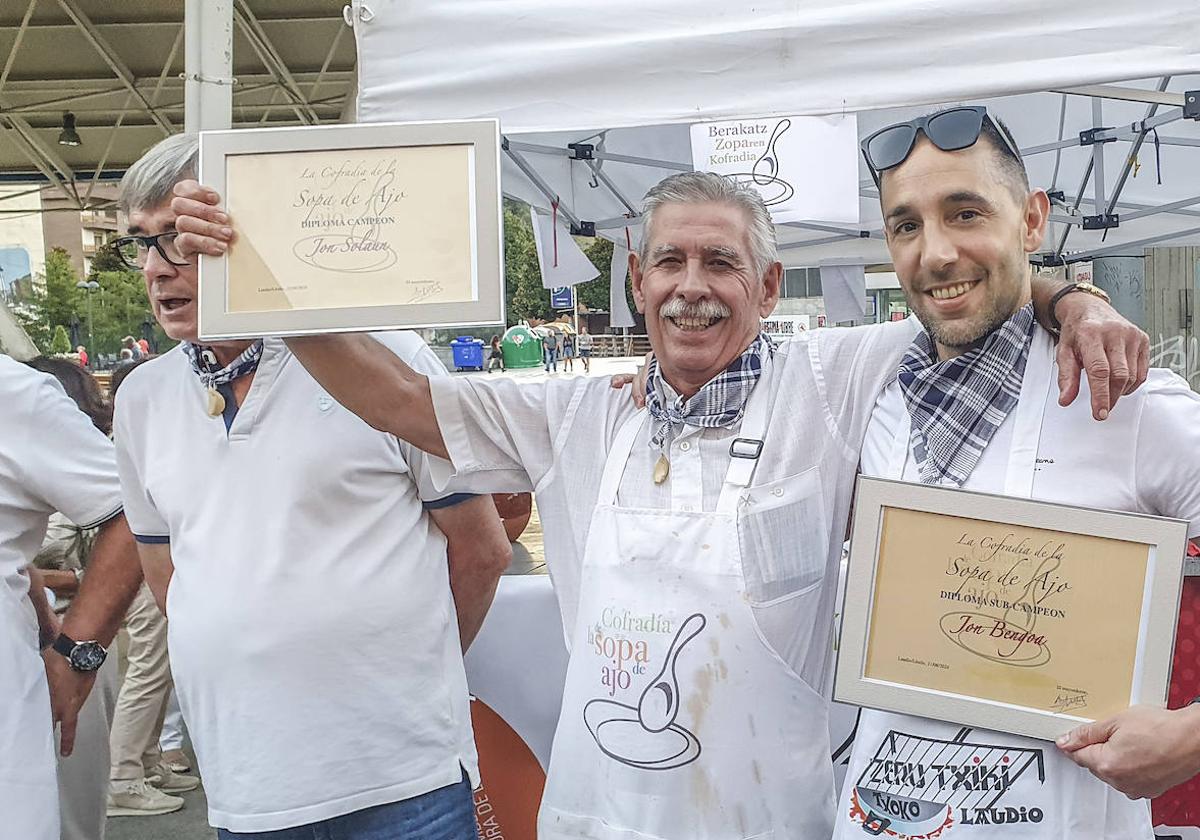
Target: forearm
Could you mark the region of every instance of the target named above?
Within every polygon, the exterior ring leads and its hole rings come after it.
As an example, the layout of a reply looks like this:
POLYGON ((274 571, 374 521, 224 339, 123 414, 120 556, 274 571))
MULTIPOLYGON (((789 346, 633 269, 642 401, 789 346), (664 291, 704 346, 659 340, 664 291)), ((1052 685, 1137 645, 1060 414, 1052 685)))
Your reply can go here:
POLYGON ((30 581, 28 596, 34 608, 38 623, 40 644, 43 648, 50 643, 57 634, 58 624, 57 617, 45 594, 43 577, 41 571, 31 565, 26 568, 26 573, 30 581))
POLYGON ((1056 293, 1069 284, 1064 280, 1042 274, 1036 270, 1031 269, 1031 294, 1036 318, 1041 326, 1052 333, 1057 331, 1058 326, 1053 319, 1053 312, 1051 308, 1051 300, 1056 293))
POLYGON ((87 574, 64 620, 62 630, 71 638, 77 641, 94 639, 107 646, 115 636, 126 611, 143 579, 134 539, 122 514, 102 526, 93 546, 87 574))
POLYGON ((438 457, 448 457, 434 410, 428 377, 413 370, 386 347, 365 334, 339 334, 333 335, 288 338, 287 343, 292 352, 319 384, 342 405, 376 429, 392 434, 438 457))
POLYGON ((41 569, 40 573, 44 586, 52 591, 57 595, 74 595, 79 589, 79 579, 73 571, 53 569, 41 569))
POLYGON ((494 597, 502 571, 480 569, 472 558, 458 559, 452 554, 447 554, 450 565, 450 583, 456 612, 462 651, 466 653, 481 628, 494 597))

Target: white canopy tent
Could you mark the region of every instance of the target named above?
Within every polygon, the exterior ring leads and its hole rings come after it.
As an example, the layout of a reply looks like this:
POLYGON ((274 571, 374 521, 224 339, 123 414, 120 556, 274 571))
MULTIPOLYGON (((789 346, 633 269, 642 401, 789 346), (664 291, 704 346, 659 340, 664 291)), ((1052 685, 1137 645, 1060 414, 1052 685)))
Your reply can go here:
MULTIPOLYGON (((499 117, 507 139, 504 191, 547 212, 556 197, 558 214, 578 231, 595 232, 620 243, 646 189, 672 171, 692 169, 688 125, 729 117, 858 114, 859 136, 942 103, 982 102, 1008 122, 1023 149, 1033 184, 1062 192, 1043 250, 1071 261, 1105 253, 1139 253, 1142 245, 1200 241, 1200 103, 1183 95, 1200 87, 1200 15, 1193 0, 1063 0, 1052 5, 1040 0, 881 0, 858 2, 764 0, 751 8, 705 0, 609 1, 595 10, 543 0, 482 4, 460 0, 416 5, 389 0, 354 0, 350 13, 359 45, 359 121, 499 117), (1080 131, 1111 127, 1093 138, 1104 142, 1081 145, 1080 131)), ((814 265, 831 257, 886 262, 873 183, 862 165, 860 225, 797 222, 779 228, 782 251, 788 265, 814 265)))

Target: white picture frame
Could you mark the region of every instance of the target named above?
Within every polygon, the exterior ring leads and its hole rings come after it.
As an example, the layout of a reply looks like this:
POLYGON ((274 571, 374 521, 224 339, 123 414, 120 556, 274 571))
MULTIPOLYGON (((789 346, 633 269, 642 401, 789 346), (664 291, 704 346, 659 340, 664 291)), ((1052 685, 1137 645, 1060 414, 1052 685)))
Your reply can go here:
MULTIPOLYGON (((1187 522, 1140 514, 1107 511, 860 476, 857 488, 833 698, 840 702, 1050 740, 1085 722, 1107 716, 1087 713, 1092 695, 1067 692, 1034 705, 1023 699, 1048 690, 1034 684, 1043 678, 1054 680, 1050 662, 1038 663, 1053 638, 1060 655, 1055 669, 1077 668, 1063 651, 1088 642, 1087 622, 1112 630, 1116 615, 1087 615, 1087 599, 1105 591, 1093 574, 1077 574, 1087 567, 1083 556, 1100 557, 1097 546, 1113 548, 1112 567, 1142 583, 1136 592, 1124 586, 1126 601, 1140 605, 1140 611, 1121 610, 1121 620, 1134 626, 1133 660, 1112 650, 1085 666, 1111 680, 1106 695, 1111 699, 1129 674, 1128 704, 1164 705, 1167 695, 1182 584, 1187 522), (1042 550, 1035 545, 1047 531, 1062 537, 1053 584, 1077 582, 1070 609, 1059 609, 1044 598, 1020 609, 1002 593, 1021 589, 1020 574, 1002 578, 1007 561, 990 566, 998 574, 985 584, 974 571, 978 602, 962 602, 963 592, 950 588, 929 595, 925 581, 961 578, 973 559, 960 566, 958 555, 983 559, 1002 536, 989 543, 963 535, 949 552, 942 548, 939 533, 957 534, 965 521, 970 532, 1013 534, 1007 554, 1020 560, 1018 536, 1036 534, 1026 554, 1042 550), (1017 615, 1016 622, 1031 620, 1030 609, 1043 610, 1041 631, 1031 633, 1011 623, 995 638, 991 618, 963 619, 956 613, 1017 615), (999 662, 985 646, 1011 630, 1027 633, 1007 636, 1034 653, 1029 658, 999 662), (990 681, 981 693, 935 686, 957 680, 963 686, 976 679, 990 681), (913 643, 914 656, 894 656, 896 650, 913 643), (930 545, 928 553, 907 551, 912 545, 930 545), (1002 698, 1011 691, 1023 696, 1018 702, 1002 698), (931 622, 952 644, 939 642, 931 622), (961 667, 964 650, 968 660, 979 667, 961 667), (950 611, 938 617, 934 611, 947 604, 950 611), (1121 558, 1142 557, 1143 566, 1121 558), (1015 576, 1013 587, 999 586, 1015 576)), ((1026 561, 1037 579, 1041 561, 1032 556, 1026 561)), ((1039 584, 1025 583, 1036 599, 1039 584)))
POLYGON ((200 181, 220 193, 236 236, 226 256, 201 255, 199 265, 199 333, 202 341, 342 332, 496 324, 505 321, 499 122, 493 119, 253 129, 200 133, 200 181))

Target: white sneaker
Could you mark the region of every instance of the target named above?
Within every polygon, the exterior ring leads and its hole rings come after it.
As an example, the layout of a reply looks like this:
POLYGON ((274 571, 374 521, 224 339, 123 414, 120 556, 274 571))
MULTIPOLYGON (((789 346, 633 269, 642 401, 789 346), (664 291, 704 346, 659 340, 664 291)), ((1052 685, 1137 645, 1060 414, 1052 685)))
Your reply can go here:
POLYGON ((199 777, 174 772, 166 763, 162 761, 146 772, 146 783, 168 793, 179 793, 194 790, 200 785, 199 777))
POLYGON ((169 795, 147 784, 143 778, 125 782, 114 782, 110 788, 107 801, 107 816, 149 816, 167 814, 180 810, 184 805, 184 800, 180 797, 169 795))

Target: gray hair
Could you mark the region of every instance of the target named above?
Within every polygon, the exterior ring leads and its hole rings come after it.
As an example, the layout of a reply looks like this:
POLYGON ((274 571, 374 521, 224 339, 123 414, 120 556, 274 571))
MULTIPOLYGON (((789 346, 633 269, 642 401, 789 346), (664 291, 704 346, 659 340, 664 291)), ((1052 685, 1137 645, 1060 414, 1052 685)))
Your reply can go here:
POLYGON ((194 134, 181 133, 167 137, 151 148, 127 170, 120 184, 120 209, 127 214, 133 211, 150 210, 158 207, 171 198, 175 184, 182 180, 196 177, 198 170, 198 137, 194 134))
POLYGON ((681 172, 665 178, 646 193, 642 213, 642 236, 638 254, 639 260, 644 264, 648 258, 649 236, 655 211, 664 204, 724 203, 741 209, 747 217, 752 262, 760 279, 778 258, 775 229, 768 210, 758 192, 750 186, 714 173, 702 172, 681 172))

